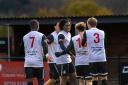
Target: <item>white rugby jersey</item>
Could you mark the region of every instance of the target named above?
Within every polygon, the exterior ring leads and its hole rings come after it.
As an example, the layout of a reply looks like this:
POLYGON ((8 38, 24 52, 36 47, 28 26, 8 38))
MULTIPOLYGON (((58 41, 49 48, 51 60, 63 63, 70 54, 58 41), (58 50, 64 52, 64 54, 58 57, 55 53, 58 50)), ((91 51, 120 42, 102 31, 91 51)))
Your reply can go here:
MULTIPOLYGON (((64 54, 66 55, 61 55, 61 56, 56 58, 56 63, 59 64, 63 64, 72 62, 71 57, 69 54, 64 54)), ((63 34, 65 38, 64 41, 64 47, 65 45, 66 49, 69 44, 71 39, 71 35, 70 32, 60 31, 62 32, 59 32, 58 36, 61 34, 63 34)), ((58 52, 62 52, 63 51, 60 46, 58 42, 57 51, 58 52)))
POLYGON ((75 66, 80 65, 89 65, 89 53, 88 46, 86 43, 85 46, 83 46, 81 45, 82 41, 81 36, 79 34, 73 37, 72 38, 73 43, 76 55, 75 58, 75 66))
POLYGON ((102 62, 106 61, 106 56, 104 44, 105 35, 104 31, 100 30, 97 28, 92 28, 86 31, 87 38, 87 42, 89 47, 90 55, 90 62, 102 62))
POLYGON ((48 55, 52 57, 53 57, 54 60, 47 63, 56 63, 56 59, 55 52, 57 52, 57 48, 58 40, 58 33, 55 31, 50 34, 54 37, 54 41, 50 44, 48 44, 48 55))
POLYGON ((37 31, 31 31, 23 37, 24 46, 25 54, 25 60, 24 67, 43 67, 43 50, 41 42, 42 42, 42 38, 43 34, 37 31))

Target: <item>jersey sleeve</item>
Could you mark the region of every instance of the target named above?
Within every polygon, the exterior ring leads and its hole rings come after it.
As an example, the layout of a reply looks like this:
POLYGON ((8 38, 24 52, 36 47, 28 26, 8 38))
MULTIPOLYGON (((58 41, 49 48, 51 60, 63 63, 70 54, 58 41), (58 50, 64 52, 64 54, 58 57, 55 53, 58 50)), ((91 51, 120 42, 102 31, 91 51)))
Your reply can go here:
POLYGON ((45 43, 46 36, 44 34, 42 37, 42 45, 44 54, 45 56, 48 52, 48 47, 46 41, 45 43))
POLYGON ((50 35, 46 38, 48 38, 48 42, 46 43, 51 44, 53 41, 54 43, 54 39, 53 35, 50 35))
POLYGON ((64 45, 64 41, 65 37, 63 34, 60 34, 58 37, 58 42, 62 50, 64 51, 66 48, 64 45))

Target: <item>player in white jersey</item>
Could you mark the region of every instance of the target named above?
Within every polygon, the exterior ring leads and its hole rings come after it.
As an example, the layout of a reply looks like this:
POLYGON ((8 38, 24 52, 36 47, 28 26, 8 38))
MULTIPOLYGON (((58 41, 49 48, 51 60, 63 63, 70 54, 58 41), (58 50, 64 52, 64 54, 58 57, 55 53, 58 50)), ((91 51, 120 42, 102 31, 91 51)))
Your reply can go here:
POLYGON ((106 57, 104 43, 105 35, 104 31, 97 28, 96 29, 97 23, 97 19, 93 17, 89 18, 87 21, 87 25, 89 30, 86 31, 87 41, 89 47, 90 55, 90 59, 89 59, 90 61, 91 71, 92 69, 91 73, 93 77, 93 85, 98 85, 98 80, 99 78, 102 82, 102 85, 107 85, 107 74, 108 74, 106 70, 106 57))
MULTIPOLYGON (((66 85, 67 80, 68 82, 68 76, 70 79, 70 81, 72 85, 76 85, 76 81, 75 72, 74 65, 72 63, 71 57, 68 53, 64 55, 61 55, 61 57, 57 57, 56 59, 56 63, 58 67, 59 73, 60 79, 61 77, 60 81, 61 85, 66 85)), ((57 52, 60 52, 66 49, 66 48, 69 44, 71 39, 70 28, 71 30, 71 23, 68 19, 64 19, 60 21, 59 26, 61 31, 59 32, 58 37, 58 45, 57 52)))
POLYGON ((86 27, 86 23, 82 22, 80 22, 76 24, 75 27, 78 32, 78 35, 77 35, 73 37, 72 38, 69 45, 66 49, 66 50, 61 52, 57 52, 55 53, 57 57, 61 57, 60 55, 64 54, 68 52, 73 49, 75 50, 75 65, 78 81, 79 79, 79 85, 85 85, 85 81, 86 83, 86 85, 92 85, 92 77, 90 76, 89 63, 89 54, 88 45, 85 43, 82 47, 82 43, 83 35, 85 31, 86 27))
POLYGON ((55 52, 57 51, 56 47, 57 49, 58 39, 58 34, 60 30, 59 27, 59 22, 56 22, 58 23, 54 26, 55 30, 55 31, 50 34, 50 36, 48 36, 48 39, 46 39, 48 46, 48 55, 47 56, 50 70, 49 72, 50 78, 44 85, 54 85, 54 84, 59 82, 59 75, 58 70, 56 64, 56 59, 55 52))
POLYGON ((38 85, 43 85, 44 81, 43 80, 43 57, 47 52, 47 46, 45 42, 44 43, 45 37, 45 35, 39 32, 38 33, 39 27, 39 22, 36 20, 32 20, 31 19, 30 24, 31 31, 24 36, 23 39, 24 46, 25 56, 25 62, 24 64, 26 76, 27 81, 27 85, 33 85, 32 80, 33 82, 32 78, 35 77, 36 77, 38 81, 38 85))

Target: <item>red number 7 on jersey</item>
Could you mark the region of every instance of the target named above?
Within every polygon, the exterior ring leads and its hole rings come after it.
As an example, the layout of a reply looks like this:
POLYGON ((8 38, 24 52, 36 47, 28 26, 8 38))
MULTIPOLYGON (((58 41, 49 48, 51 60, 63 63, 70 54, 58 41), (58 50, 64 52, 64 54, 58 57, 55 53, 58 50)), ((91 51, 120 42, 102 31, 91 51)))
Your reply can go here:
POLYGON ((31 48, 33 48, 35 37, 30 37, 31 41, 31 48))

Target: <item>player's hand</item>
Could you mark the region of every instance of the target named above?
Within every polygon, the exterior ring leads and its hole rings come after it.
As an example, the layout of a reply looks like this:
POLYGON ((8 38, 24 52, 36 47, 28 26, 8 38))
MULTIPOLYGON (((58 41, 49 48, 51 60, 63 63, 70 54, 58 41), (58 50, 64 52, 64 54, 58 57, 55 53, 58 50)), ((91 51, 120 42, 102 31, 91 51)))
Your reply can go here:
POLYGON ((53 57, 49 56, 47 58, 49 62, 51 62, 55 59, 53 57))
POLYGON ((49 40, 47 39, 43 40, 46 41, 44 42, 48 44, 49 40))
POLYGON ((59 52, 55 52, 55 56, 58 57, 62 56, 61 55, 61 53, 59 52))

